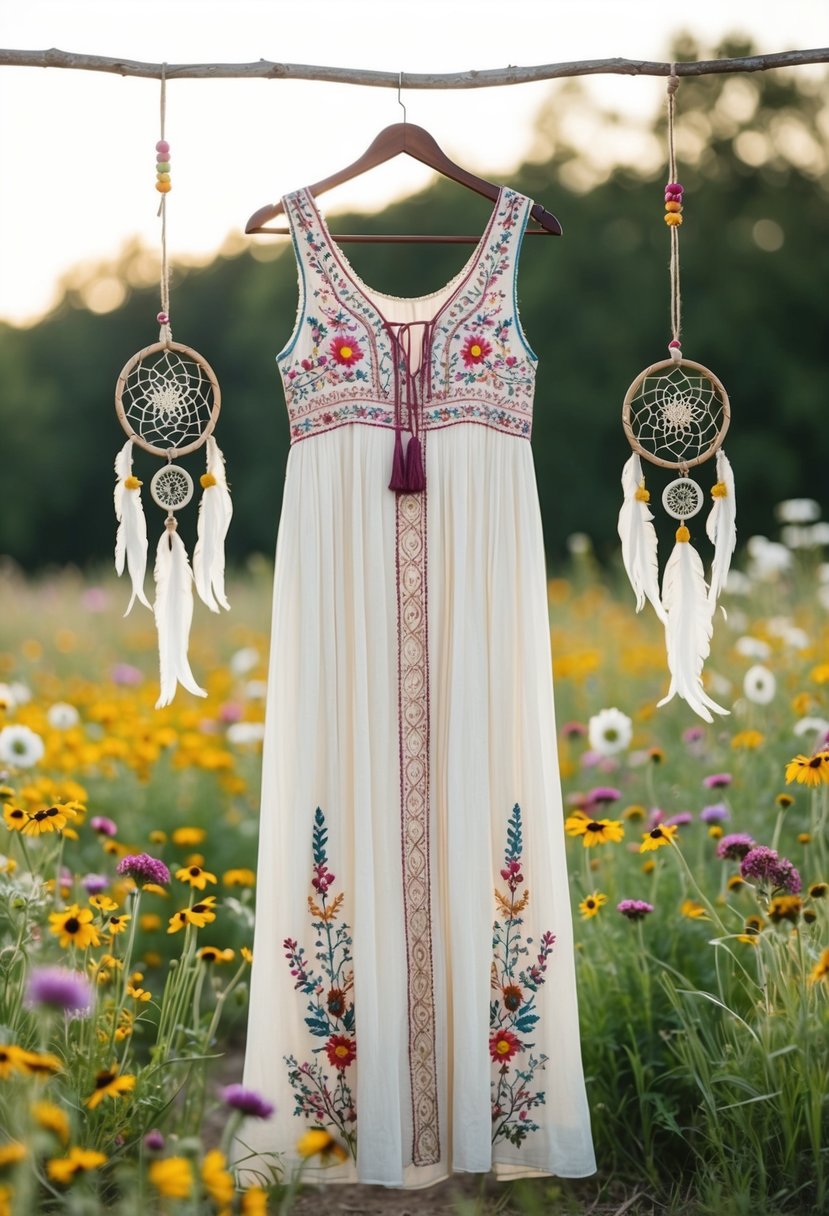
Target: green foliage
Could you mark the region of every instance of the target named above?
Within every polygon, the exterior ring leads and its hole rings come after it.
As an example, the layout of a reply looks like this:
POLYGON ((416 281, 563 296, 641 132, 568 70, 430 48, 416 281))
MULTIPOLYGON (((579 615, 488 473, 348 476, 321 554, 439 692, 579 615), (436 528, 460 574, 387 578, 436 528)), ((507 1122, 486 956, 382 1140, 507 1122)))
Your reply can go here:
MULTIPOLYGON (((681 236, 684 353, 714 370, 730 392, 734 416, 728 449, 740 490, 740 536, 769 532, 771 504, 789 496, 822 496, 829 445, 821 417, 829 383, 825 354, 825 284, 829 275, 826 112, 822 79, 795 69, 739 78, 715 75, 683 81, 678 96, 678 156, 687 204, 681 236)), ((625 389, 642 368, 664 356, 669 337, 668 240, 661 213, 666 121, 661 108, 649 125, 656 152, 635 167, 594 165, 588 137, 575 148, 566 135, 569 111, 589 109, 578 83, 555 91, 538 121, 538 158, 510 175, 511 184, 544 202, 564 224, 564 239, 527 238, 522 255, 520 301, 523 326, 540 358, 533 445, 549 558, 557 562, 572 531, 592 534, 602 561, 615 552, 620 470, 627 451, 618 419, 625 389)), ((0 548, 30 570, 50 563, 103 558, 113 549, 111 464, 122 436, 111 405, 117 374, 133 352, 155 337, 156 289, 132 289, 119 310, 102 316, 88 312, 72 290, 54 312, 31 330, 0 327, 0 414, 5 473, 0 548)), ((232 558, 273 551, 289 442, 287 422, 274 356, 290 334, 296 309, 296 275, 292 252, 286 246, 274 260, 258 260, 251 251, 218 257, 203 270, 175 267, 172 285, 174 336, 201 351, 216 370, 224 395, 219 437, 228 461, 236 511, 229 541, 232 558)), ((466 253, 456 246, 348 246, 348 255, 363 278, 378 289, 409 295, 429 292, 455 274, 466 253)), ((442 179, 433 187, 375 217, 338 217, 334 230, 477 231, 486 223, 488 203, 442 179)), ((673 52, 678 59, 703 57, 705 51, 685 40, 673 52)), ((733 40, 718 48, 717 55, 746 54, 752 48, 733 40)), ((600 115, 603 130, 623 133, 614 115, 600 115)), ((153 472, 156 463, 137 457, 138 476, 153 472)), ((134 250, 126 250, 120 272, 127 279, 134 250)), ((194 527, 194 505, 182 526, 194 527)))

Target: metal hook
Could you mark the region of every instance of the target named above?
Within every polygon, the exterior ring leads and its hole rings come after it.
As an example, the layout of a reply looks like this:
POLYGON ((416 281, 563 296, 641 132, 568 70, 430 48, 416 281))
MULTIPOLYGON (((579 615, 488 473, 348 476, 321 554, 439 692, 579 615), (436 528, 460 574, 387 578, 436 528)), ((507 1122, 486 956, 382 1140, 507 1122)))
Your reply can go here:
POLYGON ((402 71, 399 71, 399 79, 397 97, 398 103, 403 110, 403 122, 406 123, 407 119, 407 113, 406 106, 402 100, 401 96, 402 82, 402 71))

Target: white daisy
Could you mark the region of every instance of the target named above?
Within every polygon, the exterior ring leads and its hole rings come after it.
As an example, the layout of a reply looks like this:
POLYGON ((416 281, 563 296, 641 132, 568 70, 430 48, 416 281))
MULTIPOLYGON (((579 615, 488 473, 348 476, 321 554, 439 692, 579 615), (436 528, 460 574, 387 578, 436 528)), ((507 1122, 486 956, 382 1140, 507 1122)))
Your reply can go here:
POLYGON ((262 680, 253 680, 246 683, 244 689, 244 695, 250 700, 256 700, 265 701, 267 690, 267 683, 262 680))
POLYGON ((8 684, 0 683, 0 711, 9 711, 15 708, 15 699, 12 689, 8 684))
POLYGON ((589 745, 592 750, 604 756, 611 756, 627 748, 631 742, 633 731, 632 720, 617 708, 613 707, 601 711, 589 719, 588 728, 589 745))
POLYGON ((25 725, 10 725, 0 729, 0 761, 18 768, 28 768, 38 763, 43 757, 45 750, 42 738, 25 725))
POLYGON ((729 570, 726 580, 725 587, 726 592, 731 595, 748 595, 752 589, 752 583, 750 578, 740 570, 733 568, 729 570))
POLYGON ((261 742, 264 737, 264 722, 238 722, 230 724, 226 732, 228 742, 238 745, 246 745, 261 742))
POLYGON ((260 658, 259 651, 253 647, 244 647, 233 654, 230 661, 230 667, 231 671, 234 675, 241 676, 246 674, 254 668, 258 663, 260 658))
POLYGON ((735 646, 737 653, 743 657, 756 659, 760 660, 769 658, 772 653, 772 649, 768 643, 761 639, 756 638, 750 635, 746 635, 737 639, 735 646))
POLYGON ((25 684, 19 681, 16 681, 11 684, 11 691, 17 706, 28 703, 32 698, 31 689, 25 684))
POLYGON ((789 524, 799 524, 815 522, 820 517, 820 506, 815 500, 802 498, 788 500, 778 503, 775 509, 776 518, 782 523, 789 524))
POLYGON ((763 536, 752 536, 747 543, 747 547, 750 557, 750 576, 763 580, 771 580, 791 567, 793 560, 792 552, 780 543, 774 542, 763 536))
POLYGON ((47 712, 47 720, 52 728, 58 730, 67 730, 77 725, 80 719, 79 711, 72 705, 64 702, 57 702, 52 705, 47 712))
POLYGON ((821 740, 829 734, 829 720, 816 716, 807 716, 800 719, 794 724, 793 731, 795 735, 799 736, 813 734, 820 737, 821 740))
POLYGON ((743 690, 746 697, 755 704, 768 704, 774 698, 776 690, 776 679, 770 670, 757 663, 746 672, 743 683, 743 690))

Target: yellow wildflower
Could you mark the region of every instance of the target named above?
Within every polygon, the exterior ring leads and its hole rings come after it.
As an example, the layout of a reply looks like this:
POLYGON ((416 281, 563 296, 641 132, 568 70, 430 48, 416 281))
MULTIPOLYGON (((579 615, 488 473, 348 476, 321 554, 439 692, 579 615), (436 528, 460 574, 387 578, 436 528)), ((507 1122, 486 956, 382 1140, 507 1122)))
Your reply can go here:
POLYGON ((829 978, 829 948, 825 948, 822 952, 818 960, 812 969, 808 978, 810 983, 815 983, 829 978))
POLYGON ((92 924, 93 914, 89 908, 80 908, 76 903, 60 912, 49 914, 50 931, 59 938, 59 944, 63 949, 73 945, 84 950, 88 945, 99 946, 98 932, 92 924))
POLYGON ((150 932, 157 931, 162 926, 162 920, 160 916, 154 913, 144 913, 139 918, 139 926, 143 931, 150 932))
POLYGON ((4 805, 3 817, 7 827, 10 831, 22 831, 29 821, 29 817, 26 811, 22 808, 11 805, 4 805))
POLYGON ((252 952, 248 947, 242 945, 240 952, 244 960, 250 964, 252 964, 253 957, 252 952))
POLYGON ((331 1159, 342 1162, 348 1159, 347 1149, 326 1130, 319 1128, 311 1128, 299 1139, 296 1146, 301 1157, 308 1158, 318 1154, 323 1161, 331 1159))
POLYGON ((251 887, 255 885, 256 875, 252 869, 244 868, 234 868, 225 872, 222 877, 222 882, 228 886, 246 886, 251 887))
POLYGON ((24 1145, 16 1141, 10 1141, 0 1145, 0 1170, 12 1165, 16 1164, 25 1159, 27 1155, 27 1150, 24 1145))
POLYGON ((189 826, 191 827, 181 827, 174 830, 171 837, 174 844, 182 846, 194 846, 203 842, 207 834, 205 829, 189 826))
POLYGON ((241 1216, 267 1216, 267 1204, 268 1196, 267 1192, 257 1186, 252 1186, 242 1193, 240 1210, 241 1216))
POLYGON ((825 783, 829 783, 829 752, 821 751, 812 756, 807 756, 800 754, 793 758, 786 766, 786 780, 788 784, 793 781, 812 787, 816 787, 825 783))
POLYGON ((680 909, 681 914, 686 917, 692 919, 707 919, 707 913, 704 905, 699 902, 691 899, 685 899, 682 903, 680 909))
POLYGON ((110 915, 104 923, 103 927, 105 932, 112 937, 126 931, 128 923, 132 918, 131 915, 110 915))
POLYGON ((215 875, 203 869, 198 865, 191 865, 188 867, 183 867, 175 871, 175 876, 181 881, 187 883, 194 889, 204 890, 208 882, 216 884, 218 880, 215 875))
POLYGON ((581 914, 584 919, 588 919, 597 915, 602 905, 607 902, 607 896, 599 892, 593 892, 582 900, 579 905, 579 909, 581 914))
POLYGON ((91 906, 103 912, 113 912, 118 906, 117 902, 112 899, 108 896, 101 894, 95 894, 90 896, 88 901, 91 906))
POLYGON ((51 1077, 62 1070, 63 1064, 59 1057, 51 1053, 45 1052, 35 1052, 25 1051, 21 1054, 19 1066, 24 1073, 41 1078, 51 1077))
POLYGON ((172 1198, 185 1199, 190 1196, 193 1181, 191 1165, 188 1159, 183 1157, 169 1157, 154 1161, 150 1164, 148 1173, 150 1181, 156 1190, 163 1196, 172 1198))
POLYGON ((765 737, 760 731, 749 729, 736 733, 731 740, 731 748, 736 749, 753 750, 759 748, 765 741, 765 737))
POLYGON ((613 821, 606 818, 596 820, 580 815, 573 815, 568 817, 565 823, 565 829, 570 836, 582 836, 584 847, 590 847, 601 843, 612 842, 616 843, 621 841, 624 835, 624 825, 619 821, 613 821))
POLYGON ((135 1075, 119 1075, 117 1065, 113 1065, 112 1069, 101 1071, 96 1075, 94 1092, 83 1102, 90 1110, 96 1107, 108 1096, 113 1098, 130 1092, 135 1088, 136 1079, 135 1075))
POLYGON ((201 902, 180 910, 173 915, 169 921, 168 934, 175 933, 186 925, 191 924, 198 928, 202 928, 208 923, 212 923, 217 917, 212 905, 215 903, 215 896, 207 896, 201 902))
POLYGON ((67 1185, 80 1173, 98 1168, 108 1160, 104 1154, 96 1151, 73 1146, 67 1156, 62 1158, 54 1158, 47 1161, 47 1173, 52 1180, 67 1185))
POLYGON ((232 1204, 235 1192, 235 1185, 233 1177, 227 1169, 225 1156, 220 1149, 212 1149, 205 1154, 201 1172, 205 1188, 217 1206, 229 1212, 232 1204))
POLYGON ((70 1125, 69 1120, 63 1108, 48 1100, 32 1102, 31 1111, 34 1120, 42 1129, 53 1132, 63 1143, 68 1143, 70 1136, 70 1125))
POLYGON ((222 949, 212 946, 205 946, 197 951, 197 956, 205 962, 210 963, 232 962, 235 957, 235 951, 230 948, 222 949))
POLYGON ((639 849, 640 853, 656 849, 665 845, 674 843, 673 838, 677 832, 677 825, 661 824, 656 826, 643 836, 643 839, 639 849))

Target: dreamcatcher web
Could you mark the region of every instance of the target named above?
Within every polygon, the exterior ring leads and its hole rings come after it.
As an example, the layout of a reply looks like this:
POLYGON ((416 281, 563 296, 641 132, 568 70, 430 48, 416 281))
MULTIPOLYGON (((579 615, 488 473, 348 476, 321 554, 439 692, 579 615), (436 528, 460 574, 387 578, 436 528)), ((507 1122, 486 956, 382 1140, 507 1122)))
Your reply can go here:
POLYGON ((647 455, 679 465, 697 463, 706 458, 718 443, 727 424, 727 410, 720 387, 708 374, 689 370, 687 364, 674 364, 665 370, 643 375, 629 402, 629 418, 633 436, 647 455))
POLYGON ((213 428, 216 405, 215 385, 206 372, 203 364, 168 346, 140 358, 123 373, 120 403, 126 422, 137 438, 150 447, 164 451, 189 449, 198 445, 213 428))

